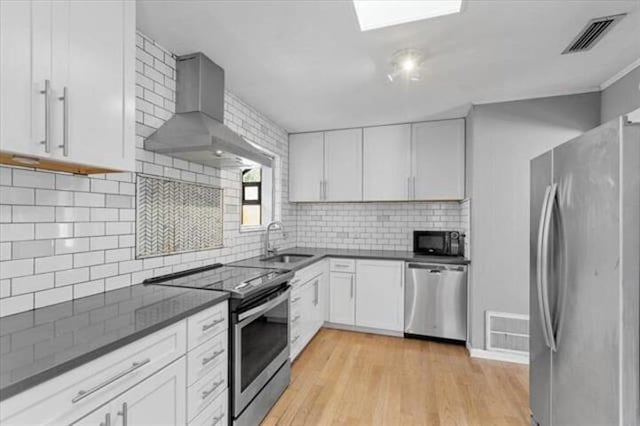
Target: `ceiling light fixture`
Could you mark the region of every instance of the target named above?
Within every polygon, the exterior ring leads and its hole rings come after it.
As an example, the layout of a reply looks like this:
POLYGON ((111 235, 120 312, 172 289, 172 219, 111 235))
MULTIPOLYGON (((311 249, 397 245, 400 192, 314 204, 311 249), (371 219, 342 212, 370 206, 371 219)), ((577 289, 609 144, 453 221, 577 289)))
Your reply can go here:
POLYGON ((366 0, 353 0, 353 2, 361 31, 365 31, 390 26, 451 14, 461 12, 462 0, 431 0, 427 1, 421 0, 380 0, 376 1, 366 0))
POLYGON ((421 70, 420 68, 423 62, 423 57, 422 52, 416 49, 402 49, 394 53, 391 60, 391 71, 387 74, 387 78, 392 82, 396 80, 398 77, 402 77, 410 81, 419 81, 421 78, 421 70))

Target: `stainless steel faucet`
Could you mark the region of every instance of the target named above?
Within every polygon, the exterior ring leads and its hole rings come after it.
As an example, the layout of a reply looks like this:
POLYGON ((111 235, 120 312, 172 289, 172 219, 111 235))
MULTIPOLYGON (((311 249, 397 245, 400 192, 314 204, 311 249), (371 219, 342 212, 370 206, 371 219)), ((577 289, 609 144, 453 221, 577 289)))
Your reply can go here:
POLYGON ((276 248, 270 248, 270 233, 272 229, 279 229, 283 232, 283 237, 286 238, 286 235, 284 225, 279 221, 273 221, 268 224, 266 228, 265 242, 264 247, 264 257, 268 257, 270 253, 276 254, 277 250, 276 248))

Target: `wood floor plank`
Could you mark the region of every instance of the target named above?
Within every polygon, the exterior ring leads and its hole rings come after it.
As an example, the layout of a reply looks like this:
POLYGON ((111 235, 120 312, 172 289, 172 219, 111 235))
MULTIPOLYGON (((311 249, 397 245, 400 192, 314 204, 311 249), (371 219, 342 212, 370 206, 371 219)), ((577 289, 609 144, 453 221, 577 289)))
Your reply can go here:
POLYGON ((435 426, 466 425, 529 425, 528 392, 528 368, 522 365, 470 358, 464 346, 429 341, 391 337, 322 328, 292 366, 292 383, 264 420, 262 426, 303 425, 423 425, 435 426))

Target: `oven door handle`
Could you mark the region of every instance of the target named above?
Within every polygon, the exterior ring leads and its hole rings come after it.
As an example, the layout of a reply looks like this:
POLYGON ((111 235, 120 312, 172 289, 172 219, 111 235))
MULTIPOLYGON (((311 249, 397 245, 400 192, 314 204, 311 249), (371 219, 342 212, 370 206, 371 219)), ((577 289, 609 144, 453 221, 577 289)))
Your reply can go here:
POLYGON ((289 298, 290 291, 288 290, 281 295, 260 305, 238 315, 238 323, 242 323, 244 320, 257 314, 261 314, 267 311, 281 303, 289 298))

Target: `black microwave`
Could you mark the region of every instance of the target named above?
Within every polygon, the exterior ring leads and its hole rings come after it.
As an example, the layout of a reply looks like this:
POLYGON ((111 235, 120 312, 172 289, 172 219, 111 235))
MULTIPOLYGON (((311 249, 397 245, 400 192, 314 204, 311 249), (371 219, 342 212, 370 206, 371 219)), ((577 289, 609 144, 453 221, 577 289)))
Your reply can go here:
POLYGON ((413 246, 413 250, 414 254, 444 256, 464 256, 464 234, 456 231, 414 231, 413 246))

